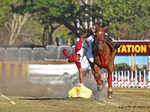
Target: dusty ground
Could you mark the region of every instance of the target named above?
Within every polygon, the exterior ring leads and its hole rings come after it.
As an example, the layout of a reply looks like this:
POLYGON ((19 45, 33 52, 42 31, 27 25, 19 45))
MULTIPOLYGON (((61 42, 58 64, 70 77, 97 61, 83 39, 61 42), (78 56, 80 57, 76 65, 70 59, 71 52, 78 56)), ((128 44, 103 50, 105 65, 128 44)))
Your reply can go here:
POLYGON ((113 99, 109 100, 107 100, 104 102, 99 102, 95 100, 91 99, 85 99, 75 98, 71 99, 51 98, 42 97, 40 98, 31 97, 13 96, 8 96, 17 103, 15 104, 17 105, 13 105, 8 102, 8 101, 1 97, 0 98, 0 112, 150 112, 150 90, 148 89, 135 89, 129 88, 131 89, 118 88, 114 88, 114 90, 113 99))
MULTIPOLYGON (((61 85, 56 85, 52 88, 50 88, 49 92, 47 92, 47 87, 45 86, 33 85, 29 82, 24 81, 26 82, 21 82, 11 83, 8 85, 0 85, 1 87, 0 92, 1 92, 6 95, 14 101, 17 103, 14 105, 10 104, 10 102, 2 97, 0 97, 0 112, 150 112, 150 89, 132 88, 113 88, 113 99, 107 99, 103 101, 98 101, 92 98, 90 99, 76 98, 72 98, 70 99, 66 97, 57 97, 60 95, 57 93, 61 93, 64 91, 65 87, 63 89, 61 85), (55 91, 55 90, 59 90, 60 91, 55 91)), ((91 82, 86 85, 90 87, 92 81, 88 81, 91 82)))

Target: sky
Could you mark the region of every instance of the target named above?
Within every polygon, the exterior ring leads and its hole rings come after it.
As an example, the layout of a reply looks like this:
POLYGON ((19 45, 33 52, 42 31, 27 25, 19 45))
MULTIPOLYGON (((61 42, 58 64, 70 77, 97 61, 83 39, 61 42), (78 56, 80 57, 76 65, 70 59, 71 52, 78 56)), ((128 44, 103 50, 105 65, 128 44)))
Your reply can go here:
MULTIPOLYGON (((131 67, 131 56, 116 56, 115 58, 115 62, 113 63, 117 64, 122 63, 126 63, 130 65, 131 67)), ((139 65, 147 65, 148 57, 149 56, 136 56, 136 64, 139 65)), ((133 60, 132 58, 133 61, 133 64, 135 64, 135 56, 133 56, 133 60)))

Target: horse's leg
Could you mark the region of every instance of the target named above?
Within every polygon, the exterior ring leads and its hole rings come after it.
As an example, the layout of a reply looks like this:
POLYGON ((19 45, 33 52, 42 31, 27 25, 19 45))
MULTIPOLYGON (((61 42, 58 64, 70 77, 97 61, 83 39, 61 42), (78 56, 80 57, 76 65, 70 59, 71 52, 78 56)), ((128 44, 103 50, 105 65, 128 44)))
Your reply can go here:
POLYGON ((117 51, 116 50, 112 53, 112 57, 110 61, 107 69, 108 71, 108 98, 111 99, 112 97, 112 74, 114 70, 114 61, 115 55, 117 51))
POLYGON ((112 97, 112 72, 110 71, 108 71, 108 98, 111 99, 112 97))
POLYGON ((99 66, 95 64, 94 67, 94 77, 96 81, 97 85, 97 90, 99 91, 102 87, 102 83, 101 83, 99 70, 100 70, 99 66))
POLYGON ((109 64, 108 69, 108 98, 111 99, 112 97, 112 75, 114 67, 114 65, 113 64, 109 64))
POLYGON ((101 81, 101 76, 99 72, 100 69, 99 66, 95 65, 94 68, 95 74, 94 72, 95 79, 97 83, 97 90, 94 94, 96 100, 101 101, 102 101, 106 100, 107 96, 107 90, 104 86, 103 88, 103 85, 101 81))

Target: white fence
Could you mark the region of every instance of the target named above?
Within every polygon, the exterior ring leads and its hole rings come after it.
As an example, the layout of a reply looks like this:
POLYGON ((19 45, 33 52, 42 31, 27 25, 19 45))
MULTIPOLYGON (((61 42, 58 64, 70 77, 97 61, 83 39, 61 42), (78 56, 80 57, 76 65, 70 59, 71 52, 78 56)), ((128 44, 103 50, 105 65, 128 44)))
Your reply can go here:
POLYGON ((63 84, 67 82, 71 83, 72 84, 76 83, 78 79, 78 74, 77 76, 78 71, 75 64, 50 64, 46 65, 38 64, 30 64, 29 67, 30 81, 35 84, 63 84))
POLYGON ((142 70, 144 71, 133 71, 135 72, 127 71, 115 71, 112 75, 112 86, 114 87, 129 88, 150 88, 150 81, 146 73, 146 70, 142 70))

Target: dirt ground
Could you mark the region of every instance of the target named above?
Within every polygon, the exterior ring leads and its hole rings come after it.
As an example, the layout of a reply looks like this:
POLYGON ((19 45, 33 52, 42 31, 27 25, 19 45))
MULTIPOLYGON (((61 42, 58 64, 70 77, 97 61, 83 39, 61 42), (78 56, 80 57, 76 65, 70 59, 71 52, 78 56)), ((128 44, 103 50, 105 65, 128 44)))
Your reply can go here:
POLYGON ((109 100, 108 99, 105 101, 101 102, 91 99, 74 98, 70 99, 66 98, 65 99, 61 98, 57 98, 39 97, 38 98, 32 97, 13 96, 9 96, 12 100, 16 102, 16 103, 14 106, 12 103, 11 105, 9 101, 1 97, 0 98, 0 112, 150 112, 150 90, 148 89, 143 89, 137 88, 139 89, 131 88, 114 88, 113 97, 113 99, 109 100))
MULTIPOLYGON (((61 85, 56 85, 50 88, 47 87, 49 86, 34 85, 27 81, 20 81, 22 82, 9 83, 9 85, 0 85, 1 87, 0 92, 7 96, 16 103, 15 105, 11 104, 10 101, 2 97, 0 97, 0 112, 150 112, 150 89, 138 88, 113 88, 113 98, 111 99, 106 99, 102 101, 95 100, 93 97, 89 99, 77 98, 67 98, 67 97, 67 93, 64 93, 66 97, 62 96, 60 96, 66 88, 61 85)), ((89 85, 93 84, 92 82, 85 85, 89 87, 91 87, 89 85)))
POLYGON ((10 101, 2 97, 0 97, 0 112, 142 112, 150 112, 150 89, 136 88, 113 88, 113 99, 106 99, 102 101, 98 101, 93 98, 93 97, 89 99, 77 98, 67 98, 67 94, 66 92, 62 95, 62 94, 65 88, 63 88, 59 85, 55 85, 54 87, 51 87, 49 91, 47 91, 48 89, 44 86, 31 85, 30 83, 24 82, 24 84, 20 82, 19 86, 18 83, 12 83, 10 87, 10 85, 3 85, 3 88, 0 89, 0 92, 7 96, 16 103, 15 105, 11 104, 10 101), (64 95, 66 95, 66 97, 62 96, 64 95))

